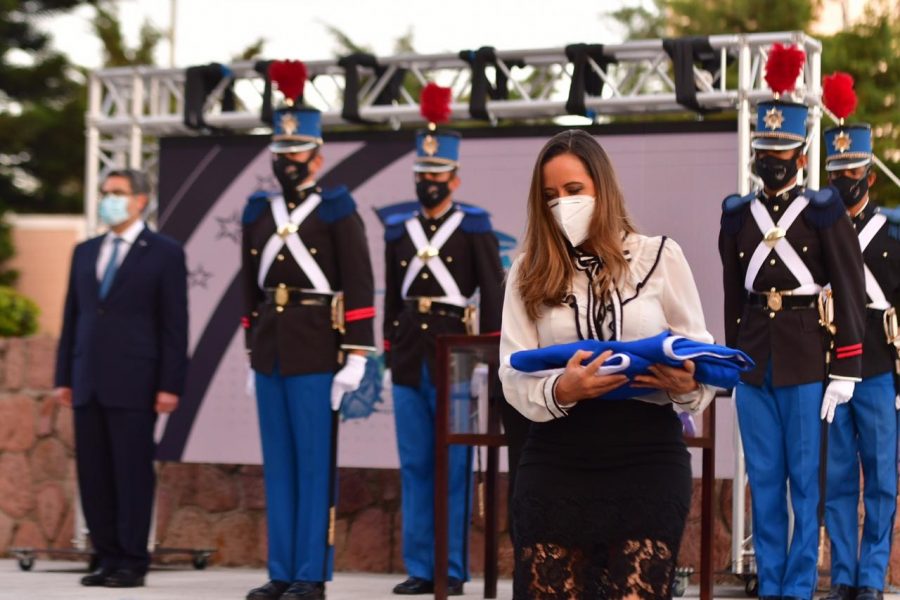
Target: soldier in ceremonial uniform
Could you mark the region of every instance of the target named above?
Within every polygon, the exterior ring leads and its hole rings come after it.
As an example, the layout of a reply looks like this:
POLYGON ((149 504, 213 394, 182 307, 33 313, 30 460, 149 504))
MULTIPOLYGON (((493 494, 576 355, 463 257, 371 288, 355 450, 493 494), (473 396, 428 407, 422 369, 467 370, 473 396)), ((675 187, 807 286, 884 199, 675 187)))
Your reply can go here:
POLYGON ((272 144, 273 168, 283 191, 279 194, 257 193, 250 198, 243 215, 242 276, 246 309, 244 324, 251 367, 254 373, 263 451, 268 523, 268 568, 271 581, 247 593, 248 600, 301 600, 325 598, 324 585, 332 576, 337 413, 344 393, 357 389, 363 377, 366 354, 373 351, 373 278, 363 223, 347 188, 321 189, 315 180, 322 167, 320 113, 312 109, 289 107, 275 110, 272 144))
MULTIPOLYGON (((877 177, 872 168, 872 132, 867 124, 841 125, 825 131, 826 167, 830 182, 838 190, 858 236, 858 244, 863 253, 866 300, 861 382, 856 384, 851 403, 837 407, 829 435, 827 477, 826 522, 831 543, 831 588, 826 600, 874 600, 882 598, 890 551, 897 493, 897 410, 900 406, 897 384, 898 366, 897 309, 900 305, 900 210, 881 210, 869 201, 869 190, 877 177), (859 466, 863 469, 865 518, 860 539, 858 508, 860 488, 859 466)), ((849 74, 837 73, 825 79, 825 102, 842 120, 856 103, 849 74)))
MULTIPOLYGON (((454 203, 454 194, 461 184, 458 174, 459 133, 447 130, 430 130, 417 133, 414 171, 419 208, 416 212, 395 214, 386 219, 384 343, 388 368, 384 382, 392 387, 401 468, 403 559, 409 578, 393 588, 394 594, 428 594, 433 592, 434 570, 434 425, 436 394, 432 376, 434 369, 436 335, 474 333, 476 324, 481 334, 499 333, 503 275, 498 242, 492 230, 488 213, 479 208, 454 203), (480 295, 478 324, 471 300, 477 289, 480 295)), ((471 496, 471 451, 462 445, 450 448, 449 469, 449 594, 460 595, 467 577, 466 544, 471 496)), ((423 94, 423 113, 428 117, 428 93, 439 91, 429 86, 423 94)))
POLYGON ((754 169, 765 187, 757 193, 725 198, 718 246, 723 264, 726 344, 741 349, 755 359, 755 369, 744 374, 736 390, 736 406, 752 496, 753 532, 760 598, 811 599, 815 588, 817 569, 817 518, 820 435, 819 418, 830 420, 837 404, 849 401, 860 375, 863 325, 862 262, 856 237, 838 193, 832 188, 816 191, 798 185, 798 171, 807 165, 802 150, 806 140, 807 106, 776 100, 758 105, 757 128, 753 135, 754 169), (828 325, 834 333, 830 336, 820 323, 819 294, 830 282, 833 295, 824 312, 834 314, 828 325), (787 483, 789 479, 794 521, 793 532, 788 531, 787 483), (833 345, 830 366, 825 364, 829 344, 833 345))

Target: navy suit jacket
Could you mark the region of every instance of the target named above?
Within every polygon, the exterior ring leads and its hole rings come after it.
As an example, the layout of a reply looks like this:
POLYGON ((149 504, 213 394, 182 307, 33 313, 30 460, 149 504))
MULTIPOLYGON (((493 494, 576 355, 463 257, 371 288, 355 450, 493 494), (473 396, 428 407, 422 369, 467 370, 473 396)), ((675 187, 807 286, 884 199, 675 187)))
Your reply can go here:
POLYGON ((55 378, 57 387, 72 387, 73 406, 83 405, 94 399, 103 406, 154 411, 156 393, 161 390, 181 396, 186 375, 188 325, 185 253, 178 243, 145 227, 125 257, 104 300, 100 299, 96 265, 103 238, 99 236, 79 244, 74 251, 64 312, 63 328, 59 343, 55 378))

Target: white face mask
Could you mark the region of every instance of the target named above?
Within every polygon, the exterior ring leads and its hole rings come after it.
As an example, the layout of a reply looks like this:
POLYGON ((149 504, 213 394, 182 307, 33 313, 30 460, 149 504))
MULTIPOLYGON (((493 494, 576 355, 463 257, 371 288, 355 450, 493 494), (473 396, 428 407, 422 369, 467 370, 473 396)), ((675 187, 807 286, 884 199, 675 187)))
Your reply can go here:
POLYGON ((101 221, 109 226, 113 227, 125 222, 131 217, 128 211, 128 205, 129 197, 124 195, 107 194, 100 200, 99 207, 99 217, 101 221))
POLYGON ((560 229, 573 247, 577 247, 588 238, 590 224, 595 206, 595 198, 587 195, 575 195, 556 198, 549 203, 551 212, 560 229))

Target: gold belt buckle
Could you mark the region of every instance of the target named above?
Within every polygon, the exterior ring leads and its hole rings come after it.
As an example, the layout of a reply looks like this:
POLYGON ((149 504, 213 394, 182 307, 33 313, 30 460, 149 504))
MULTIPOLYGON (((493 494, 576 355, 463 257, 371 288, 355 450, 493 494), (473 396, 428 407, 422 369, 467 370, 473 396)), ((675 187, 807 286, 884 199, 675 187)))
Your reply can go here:
POLYGON ((781 310, 783 306, 782 293, 776 290, 772 290, 767 293, 767 304, 768 308, 774 312, 777 312, 781 310))
POLYGON ((342 335, 346 333, 345 326, 345 314, 344 297, 342 292, 335 292, 332 297, 331 306, 331 310, 332 328, 338 331, 342 335))
POLYGON ((417 309, 420 314, 427 314, 431 311, 432 301, 432 297, 418 297, 417 301, 418 305, 417 309))
POLYGON ((279 284, 275 290, 274 299, 276 305, 282 307, 286 306, 289 301, 289 292, 287 288, 284 284, 279 284))

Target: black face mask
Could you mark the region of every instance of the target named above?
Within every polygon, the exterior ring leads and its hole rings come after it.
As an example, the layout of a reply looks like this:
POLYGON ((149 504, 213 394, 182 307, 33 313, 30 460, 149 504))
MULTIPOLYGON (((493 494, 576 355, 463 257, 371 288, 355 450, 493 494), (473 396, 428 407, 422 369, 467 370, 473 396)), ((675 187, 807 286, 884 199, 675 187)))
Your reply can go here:
POLYGON ((425 208, 430 209, 435 208, 450 195, 449 182, 441 182, 422 179, 416 181, 416 194, 419 201, 425 208))
POLYGON ((831 185, 837 188, 846 207, 850 208, 861 202, 868 192, 869 188, 868 183, 868 171, 859 179, 856 179, 843 175, 833 179, 830 181, 831 185))
POLYGON ((780 159, 770 155, 757 157, 754 162, 754 171, 762 180, 766 188, 773 191, 779 190, 785 187, 797 174, 799 169, 797 165, 797 156, 787 159, 780 159))
POLYGON ((292 160, 280 154, 273 162, 273 171, 277 179, 286 193, 296 192, 296 189, 306 180, 309 175, 309 163, 312 157, 308 160, 303 162, 292 160))

